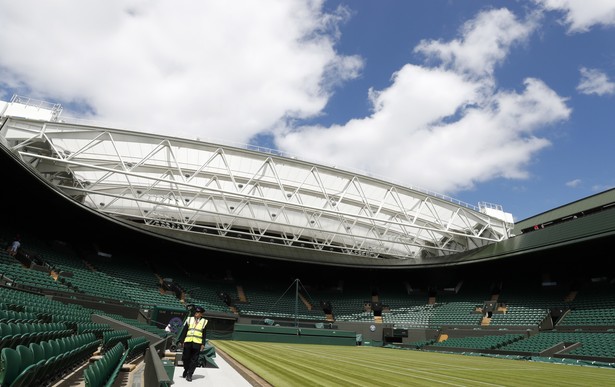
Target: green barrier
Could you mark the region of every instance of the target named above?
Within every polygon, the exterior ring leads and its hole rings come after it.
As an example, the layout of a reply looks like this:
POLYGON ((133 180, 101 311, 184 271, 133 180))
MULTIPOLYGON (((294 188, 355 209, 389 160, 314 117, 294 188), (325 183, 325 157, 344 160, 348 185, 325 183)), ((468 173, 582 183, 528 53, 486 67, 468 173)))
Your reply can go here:
POLYGON ((173 380, 174 376, 175 366, 174 362, 170 360, 162 360, 162 364, 169 378, 169 379, 173 380))
POLYGON ((233 334, 233 340, 244 341, 278 342, 291 343, 315 344, 334 345, 356 345, 356 332, 352 331, 307 328, 264 326, 244 324, 236 324, 233 334))

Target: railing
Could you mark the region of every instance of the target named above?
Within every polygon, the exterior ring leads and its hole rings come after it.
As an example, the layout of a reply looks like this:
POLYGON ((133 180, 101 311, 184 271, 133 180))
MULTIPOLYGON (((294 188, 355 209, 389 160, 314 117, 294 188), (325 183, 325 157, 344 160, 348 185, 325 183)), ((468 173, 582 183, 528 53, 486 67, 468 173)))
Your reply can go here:
POLYGON ((24 105, 28 107, 34 107, 40 109, 48 110, 52 111, 52 117, 51 121, 57 121, 57 120, 63 109, 61 104, 57 103, 52 103, 50 102, 17 95, 13 95, 10 102, 24 105))

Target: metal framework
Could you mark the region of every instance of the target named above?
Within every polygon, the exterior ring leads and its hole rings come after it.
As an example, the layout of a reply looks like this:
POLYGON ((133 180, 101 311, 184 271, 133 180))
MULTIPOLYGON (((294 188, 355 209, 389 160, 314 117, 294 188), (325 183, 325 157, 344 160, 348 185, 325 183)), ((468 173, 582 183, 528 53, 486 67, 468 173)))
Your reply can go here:
POLYGON ((104 127, 61 122, 56 112, 43 119, 17 118, 10 108, 9 103, 1 118, 0 140, 3 148, 55 189, 80 204, 136 228, 181 242, 215 249, 279 259, 357 266, 422 266, 437 258, 463 252, 509 238, 513 223, 498 215, 501 209, 488 206, 477 208, 453 200, 370 177, 269 152, 104 127))

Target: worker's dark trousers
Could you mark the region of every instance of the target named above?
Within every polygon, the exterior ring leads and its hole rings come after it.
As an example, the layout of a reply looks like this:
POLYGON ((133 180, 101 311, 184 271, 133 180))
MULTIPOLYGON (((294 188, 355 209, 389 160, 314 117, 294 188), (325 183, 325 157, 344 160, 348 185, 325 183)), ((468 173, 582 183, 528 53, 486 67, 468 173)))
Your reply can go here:
POLYGON ((183 344, 182 361, 186 376, 192 376, 194 372, 197 367, 201 346, 202 345, 198 343, 188 342, 183 344))

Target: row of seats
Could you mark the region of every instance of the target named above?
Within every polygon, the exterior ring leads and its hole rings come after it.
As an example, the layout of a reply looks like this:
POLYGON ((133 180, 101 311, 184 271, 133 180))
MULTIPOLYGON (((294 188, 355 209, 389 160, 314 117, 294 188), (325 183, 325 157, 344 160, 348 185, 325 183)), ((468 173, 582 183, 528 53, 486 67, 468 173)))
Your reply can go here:
POLYGON ((97 349, 101 342, 91 333, 79 335, 50 340, 39 343, 30 343, 29 346, 19 345, 15 348, 3 348, 0 354, 0 385, 9 387, 32 386, 44 386, 60 378, 88 360, 97 349))
POLYGON ((117 343, 121 343, 124 347, 127 347, 127 343, 131 336, 127 330, 110 330, 102 332, 102 343, 101 352, 106 353, 110 349, 116 345, 117 343))
POLYGON ((141 336, 137 336, 139 337, 134 337, 127 340, 128 354, 125 361, 131 361, 135 358, 144 354, 146 350, 150 344, 146 337, 141 336))
POLYGON ((523 339, 524 335, 514 334, 504 334, 506 335, 473 337, 453 338, 448 338, 447 340, 437 343, 433 343, 432 346, 443 347, 451 347, 486 350, 489 349, 497 349, 501 347, 523 339))
POLYGON ((615 358, 615 335, 609 332, 569 332, 547 331, 527 337, 523 334, 508 334, 492 336, 464 337, 448 338, 440 342, 434 340, 414 341, 406 344, 418 349, 427 345, 442 348, 463 348, 469 351, 476 350, 496 350, 507 352, 525 352, 531 354, 538 355, 552 348, 565 349, 565 354, 590 358, 615 358), (562 343, 566 346, 561 348, 562 343))
MULTIPOLYGON (((133 359, 144 354, 150 343, 144 336, 131 337, 126 330, 114 330, 109 324, 91 322, 91 316, 93 312, 115 317, 128 324, 143 325, 135 320, 91 310, 75 305, 63 304, 35 294, 24 293, 12 288, 0 288, 0 296, 3 301, 0 305, 5 312, 13 311, 5 308, 24 310, 31 309, 31 313, 39 314, 50 310, 62 310, 67 321, 43 323, 38 320, 30 323, 0 323, 1 342, 7 345, 2 350, 7 349, 0 357, 0 386, 46 386, 65 376, 81 364, 74 342, 83 336, 93 340, 93 344, 81 360, 99 351, 104 355, 111 351, 115 346, 120 345, 123 359, 133 359), (44 378, 40 377, 41 369, 48 374, 44 378)), ((87 372, 97 376, 99 372, 93 369, 87 372)), ((99 385, 94 381, 101 379, 97 377, 90 385, 99 385)), ((120 366, 114 369, 115 375, 119 372, 120 366)), ((146 326, 164 332, 164 330, 146 325, 146 326)), ((97 368, 101 367, 106 362, 101 362, 97 368)), ((107 383, 113 379, 107 377, 107 383)))
MULTIPOLYGON (((168 302, 174 306, 180 306, 174 296, 157 294, 153 279, 153 272, 141 273, 143 265, 129 260, 122 260, 122 266, 130 261, 132 277, 137 279, 136 272, 141 274, 134 283, 117 262, 100 259, 90 268, 77 255, 69 253, 69 249, 50 248, 47 244, 32 239, 28 243, 32 251, 55 266, 68 268, 74 275, 66 280, 81 284, 80 288, 96 284, 91 290, 110 292, 110 296, 120 293, 130 299, 138 299, 141 303, 150 306, 156 303, 159 298, 164 305, 168 302), (112 273, 123 273, 124 278, 114 277, 112 273), (92 267, 102 267, 105 271, 92 271, 92 267)), ((282 284, 275 292, 258 290, 259 282, 245 282, 249 304, 237 304, 239 313, 245 315, 259 315, 270 311, 271 317, 293 317, 294 297, 287 295, 283 297, 279 296, 287 284, 282 284)), ((564 305, 563 299, 569 293, 560 288, 546 289, 540 287, 528 288, 519 288, 505 287, 502 296, 507 299, 509 305, 515 304, 539 307, 558 305, 564 305)), ((318 299, 325 297, 333 298, 334 316, 339 320, 368 321, 360 312, 363 307, 362 303, 371 296, 363 290, 350 289, 346 285, 344 292, 316 293, 318 299)), ((406 325, 435 326, 446 324, 472 325, 479 324, 473 316, 459 312, 456 319, 447 318, 453 315, 447 312, 443 317, 415 319, 408 314, 398 313, 390 314, 391 318, 383 311, 383 322, 401 323, 406 325)), ((485 289, 468 289, 465 284, 459 293, 438 295, 438 301, 446 301, 442 304, 454 306, 471 299, 470 303, 480 302, 490 295, 485 289), (468 290, 472 290, 471 294, 465 295, 468 290)), ((579 310, 574 310, 561 319, 561 325, 585 325, 584 321, 597 326, 611 325, 615 321, 607 316, 589 319, 591 312, 586 314, 579 310)), ((536 325, 545 317, 545 313, 532 316, 515 316, 512 312, 505 315, 494 315, 490 325, 536 325)), ((391 289, 389 297, 381 296, 382 304, 389 304, 393 313, 404 305, 411 305, 417 300, 405 290, 407 294, 395 294, 391 289)), ((25 268, 15 259, 8 257, 3 263, 11 270, 26 273, 25 277, 33 278, 43 276, 46 281, 56 282, 48 274, 25 268)), ((190 292, 208 300, 207 309, 215 310, 219 303, 225 311, 222 301, 216 298, 217 294, 211 286, 205 285, 190 292)), ((615 297, 592 297, 591 289, 582 288, 576 299, 567 302, 568 305, 584 305, 595 299, 610 299, 600 304, 611 305, 615 297)), ((302 319, 321 320, 325 317, 318 307, 311 311, 306 311, 303 304, 300 304, 302 319)), ((61 314, 54 314, 54 321, 65 321, 69 319, 61 314)), ((189 283, 178 275, 177 282, 189 283)), ((232 288, 229 284, 223 284, 229 293, 232 288)), ((607 287, 607 291, 613 292, 612 287, 607 287)), ((216 288, 221 288, 222 284, 215 284, 216 288)), ((82 316, 85 321, 90 316, 82 316)), ((398 286, 399 293, 403 287, 398 286)), ((470 311, 473 304, 466 311, 470 311)))
POLYGON ((593 333, 587 332, 543 332, 525 339, 504 346, 500 349, 508 351, 518 351, 534 353, 540 353, 560 343, 580 343, 581 346, 570 351, 571 354, 590 356, 615 357, 615 335, 609 332, 597 332, 593 333))
POLYGON ((0 288, 0 298, 5 302, 0 302, 0 310, 7 312, 11 312, 7 308, 23 310, 27 310, 39 317, 39 321, 27 320, 26 323, 51 321, 61 323, 71 330, 83 332, 84 329, 94 329, 100 332, 111 329, 106 325, 100 326, 92 325, 92 314, 98 314, 105 315, 162 337, 166 337, 167 333, 161 328, 142 322, 116 314, 106 313, 100 310, 95 310, 89 309, 77 304, 65 304, 61 302, 50 299, 40 295, 21 292, 16 289, 8 288, 0 288))
POLYGON ((13 319, 16 320, 38 320, 40 317, 36 314, 31 312, 21 312, 0 308, 0 321, 13 319))
POLYGON ((111 386, 117 377, 128 354, 124 347, 121 343, 118 343, 109 350, 99 359, 90 364, 84 371, 85 387, 92 387, 111 386))
MULTIPOLYGON (((2 334, 2 342, 8 345, 3 347, 0 357, 0 386, 24 386, 43 385, 68 373, 98 349, 106 356, 110 352, 121 350, 125 361, 131 360, 144 354, 149 345, 148 339, 142 336, 132 338, 126 330, 112 331, 102 331, 102 341, 92 332, 77 335, 73 335, 73 330, 65 328, 64 324, 58 323, 40 324, 14 324, 0 324, 2 334), (43 370, 50 374, 43 377, 39 376, 43 370), (92 343, 86 347, 81 344, 92 343), (40 341, 43 337, 47 339, 40 341)), ((113 382, 113 374, 104 373, 102 367, 107 361, 102 361, 97 367, 89 371, 91 379, 96 374, 90 385, 99 385, 97 381, 105 379, 109 384, 113 382)), ((83 330, 93 329, 91 327, 105 328, 107 324, 96 324, 92 323, 83 330)))
POLYGON ((5 348, 14 348, 18 345, 28 345, 31 343, 38 343, 42 341, 50 340, 69 336, 73 334, 72 330, 68 329, 62 324, 53 323, 49 324, 33 323, 35 324, 19 323, 6 323, 2 322, 0 325, 0 349, 5 348))
POLYGON ((102 338, 104 333, 105 332, 114 330, 109 324, 102 323, 87 322, 78 324, 76 328, 77 333, 94 333, 97 337, 102 338))

